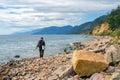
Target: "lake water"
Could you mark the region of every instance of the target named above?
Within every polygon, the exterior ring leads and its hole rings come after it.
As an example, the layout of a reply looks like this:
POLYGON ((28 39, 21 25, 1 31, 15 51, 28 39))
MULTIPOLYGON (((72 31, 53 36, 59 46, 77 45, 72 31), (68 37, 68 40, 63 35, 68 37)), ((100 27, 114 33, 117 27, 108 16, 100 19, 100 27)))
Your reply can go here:
POLYGON ((63 53, 63 51, 66 46, 66 45, 70 44, 74 42, 81 42, 94 40, 96 38, 90 38, 85 35, 8 35, 2 36, 1 34, 0 39, 0 63, 7 62, 10 60, 14 60, 15 59, 14 56, 16 55, 20 55, 20 59, 24 58, 39 57, 39 55, 38 48, 36 51, 35 48, 36 46, 40 38, 40 37, 44 37, 44 39, 46 43, 46 48, 44 57, 45 56, 54 55, 59 53, 63 53))

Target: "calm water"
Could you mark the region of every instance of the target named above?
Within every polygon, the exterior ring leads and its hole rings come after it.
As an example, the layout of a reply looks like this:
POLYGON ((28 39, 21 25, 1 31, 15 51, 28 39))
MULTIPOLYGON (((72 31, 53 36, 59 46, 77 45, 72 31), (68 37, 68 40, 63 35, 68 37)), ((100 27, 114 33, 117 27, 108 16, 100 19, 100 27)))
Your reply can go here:
POLYGON ((65 45, 72 44, 70 43, 81 41, 81 42, 94 40, 94 38, 89 38, 84 35, 13 35, 15 36, 11 35, 12 36, 8 35, 10 36, 0 36, 0 63, 7 62, 7 61, 15 59, 14 56, 16 55, 20 55, 20 59, 23 58, 37 57, 39 56, 38 52, 39 54, 38 50, 35 50, 36 45, 41 36, 43 36, 45 40, 46 44, 45 56, 54 55, 58 53, 62 53, 64 48, 67 46, 65 45))

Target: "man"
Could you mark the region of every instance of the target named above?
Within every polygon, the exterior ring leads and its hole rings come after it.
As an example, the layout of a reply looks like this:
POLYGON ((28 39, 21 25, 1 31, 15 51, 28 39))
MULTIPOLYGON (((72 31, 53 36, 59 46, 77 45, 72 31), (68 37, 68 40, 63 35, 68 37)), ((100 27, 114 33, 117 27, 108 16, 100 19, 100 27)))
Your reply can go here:
POLYGON ((45 42, 42 36, 40 41, 39 39, 38 45, 37 43, 36 50, 39 46, 39 50, 40 58, 42 58, 44 54, 45 46, 45 42))

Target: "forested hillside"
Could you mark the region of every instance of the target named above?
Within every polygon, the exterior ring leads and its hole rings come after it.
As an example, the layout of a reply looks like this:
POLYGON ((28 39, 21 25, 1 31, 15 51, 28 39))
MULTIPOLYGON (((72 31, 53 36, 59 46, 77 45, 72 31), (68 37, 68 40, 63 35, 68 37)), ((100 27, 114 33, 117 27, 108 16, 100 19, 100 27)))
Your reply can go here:
POLYGON ((92 34, 97 35, 107 35, 116 36, 120 36, 120 6, 116 7, 118 8, 112 10, 110 14, 108 14, 105 20, 102 24, 98 25, 95 26, 93 30, 92 34), (106 26, 106 24, 107 24, 107 25, 106 26), (101 29, 102 29, 102 30, 101 31, 101 29))

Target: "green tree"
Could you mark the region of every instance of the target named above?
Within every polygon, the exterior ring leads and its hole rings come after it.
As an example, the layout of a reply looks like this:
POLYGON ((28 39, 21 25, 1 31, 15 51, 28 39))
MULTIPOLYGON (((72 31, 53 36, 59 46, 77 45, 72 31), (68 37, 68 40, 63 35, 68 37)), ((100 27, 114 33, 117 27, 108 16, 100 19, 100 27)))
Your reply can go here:
POLYGON ((113 9, 109 16, 108 17, 108 23, 110 24, 110 28, 113 30, 120 28, 120 6, 118 6, 117 9, 113 9))

